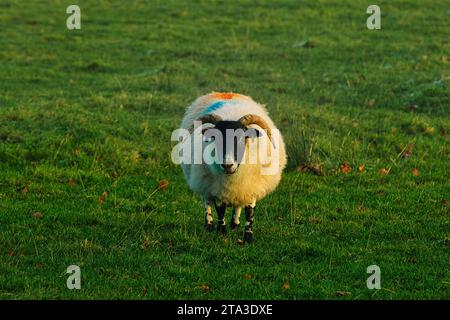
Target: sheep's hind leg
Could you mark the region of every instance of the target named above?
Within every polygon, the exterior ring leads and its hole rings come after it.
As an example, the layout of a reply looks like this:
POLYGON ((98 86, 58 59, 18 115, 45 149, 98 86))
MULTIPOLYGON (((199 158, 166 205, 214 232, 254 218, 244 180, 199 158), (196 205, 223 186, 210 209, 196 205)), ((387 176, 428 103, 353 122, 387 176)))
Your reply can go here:
POLYGON ((205 211, 205 229, 208 231, 213 231, 214 229, 213 217, 212 212, 211 203, 207 201, 205 201, 204 209, 205 211))
POLYGON ((232 219, 230 222, 230 229, 235 229, 239 226, 240 222, 240 216, 242 208, 240 207, 234 207, 233 210, 233 214, 232 219))
POLYGON ((246 225, 245 223, 244 241, 250 244, 253 240, 253 231, 254 213, 255 203, 252 203, 254 204, 245 207, 246 225))
POLYGON ((226 208, 226 204, 224 203, 220 203, 219 206, 216 202, 215 205, 218 216, 217 232, 224 234, 226 233, 225 216, 226 208))

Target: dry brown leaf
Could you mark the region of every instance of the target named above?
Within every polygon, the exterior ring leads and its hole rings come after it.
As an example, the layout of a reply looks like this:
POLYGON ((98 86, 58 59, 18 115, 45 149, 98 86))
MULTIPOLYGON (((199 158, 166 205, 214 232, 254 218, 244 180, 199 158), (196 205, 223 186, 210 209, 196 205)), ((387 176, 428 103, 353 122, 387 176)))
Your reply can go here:
POLYGON ((358 171, 360 172, 364 172, 365 170, 365 166, 366 165, 362 164, 358 166, 358 171))
POLYGON ((336 295, 339 296, 347 296, 351 295, 351 292, 345 291, 336 291, 336 295))
POLYGON ((27 194, 29 191, 29 189, 26 185, 22 190, 21 192, 24 194, 27 194))
POLYGON ((413 176, 418 177, 420 174, 419 170, 417 168, 413 168, 412 172, 413 176))
POLYGON ((371 106, 371 107, 375 105, 376 101, 375 99, 370 99, 368 102, 369 106, 371 106))
POLYGON ((309 221, 310 224, 318 224, 322 221, 318 218, 316 217, 309 217, 308 221, 309 221))
POLYGON ((368 210, 364 205, 361 204, 357 206, 357 210, 360 212, 364 212, 368 210))
POLYGON ((108 192, 106 191, 104 192, 103 192, 101 196, 100 196, 98 201, 99 201, 100 204, 103 204, 105 200, 108 196, 108 192))
POLYGON ((339 168, 339 171, 345 174, 350 173, 352 171, 352 167, 346 162, 345 162, 341 164, 339 168))
POLYGON ((41 219, 43 216, 44 215, 40 212, 36 211, 37 212, 33 212, 32 215, 32 216, 37 219, 41 219))
POLYGON ((411 156, 413 151, 414 145, 415 144, 408 144, 406 148, 403 151, 401 155, 402 158, 406 158, 411 156))
POLYGON ((76 180, 71 178, 70 180, 69 178, 68 185, 71 187, 73 187, 77 185, 77 184, 76 180))
POLYGON ((243 240, 239 239, 235 242, 240 245, 244 245, 245 242, 243 240))
POLYGON ((166 189, 169 185, 169 184, 168 180, 164 179, 162 181, 161 179, 158 183, 158 189, 166 189))
POLYGON ((250 274, 244 274, 244 279, 248 279, 247 280, 252 278, 252 275, 250 274))
POLYGON ((206 284, 202 285, 201 284, 200 289, 203 290, 204 292, 208 292, 210 289, 210 287, 206 284))
POLYGON ((390 170, 390 168, 382 168, 379 170, 379 174, 382 176, 385 176, 389 174, 390 170))
POLYGON ((283 291, 284 290, 288 290, 290 287, 289 283, 288 282, 284 282, 282 286, 283 291))
POLYGON ((443 199, 442 198, 441 203, 446 206, 447 204, 448 206, 448 200, 447 199, 443 199))

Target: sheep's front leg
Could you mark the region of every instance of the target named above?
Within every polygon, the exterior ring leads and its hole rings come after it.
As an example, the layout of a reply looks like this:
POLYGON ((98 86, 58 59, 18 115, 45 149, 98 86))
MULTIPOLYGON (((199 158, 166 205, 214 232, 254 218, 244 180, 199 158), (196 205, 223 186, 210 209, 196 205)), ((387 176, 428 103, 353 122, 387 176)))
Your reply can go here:
POLYGON ((245 214, 246 220, 244 236, 244 241, 250 244, 253 240, 253 231, 254 213, 255 203, 254 203, 250 205, 245 207, 245 214))
POLYGON ((212 211, 211 204, 209 201, 205 201, 204 207, 205 217, 205 229, 208 231, 213 231, 214 228, 212 211))
POLYGON ((217 231, 224 234, 226 233, 225 216, 226 209, 226 205, 225 203, 221 203, 219 204, 215 203, 216 210, 218 215, 218 218, 217 231))
POLYGON ((234 207, 233 210, 233 214, 232 219, 230 222, 230 228, 233 229, 237 228, 239 226, 240 222, 240 216, 242 208, 240 207, 234 207))

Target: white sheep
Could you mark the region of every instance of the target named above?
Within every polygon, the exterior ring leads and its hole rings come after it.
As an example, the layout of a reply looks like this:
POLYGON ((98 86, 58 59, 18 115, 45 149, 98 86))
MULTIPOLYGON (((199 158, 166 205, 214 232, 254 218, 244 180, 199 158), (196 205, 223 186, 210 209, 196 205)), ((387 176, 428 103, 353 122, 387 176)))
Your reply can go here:
POLYGON ((283 140, 276 127, 263 106, 257 103, 247 96, 233 93, 212 93, 200 97, 188 108, 182 122, 181 128, 190 132, 186 140, 190 142, 189 146, 191 155, 190 161, 181 164, 187 182, 190 188, 204 199, 205 211, 205 225, 208 230, 213 230, 213 218, 211 208, 214 204, 218 214, 218 222, 217 231, 226 233, 225 218, 226 207, 233 207, 233 217, 230 223, 230 228, 235 229, 240 223, 240 213, 244 206, 246 221, 244 236, 244 241, 249 242, 253 241, 253 228, 254 210, 256 202, 272 192, 280 182, 282 171, 286 164, 285 146, 283 140), (202 163, 193 163, 193 158, 201 152, 202 163), (212 147, 209 156, 205 152, 208 146, 212 147), (200 144, 195 144, 196 138, 200 137, 200 144), (229 140, 227 135, 230 131, 233 135, 229 140))

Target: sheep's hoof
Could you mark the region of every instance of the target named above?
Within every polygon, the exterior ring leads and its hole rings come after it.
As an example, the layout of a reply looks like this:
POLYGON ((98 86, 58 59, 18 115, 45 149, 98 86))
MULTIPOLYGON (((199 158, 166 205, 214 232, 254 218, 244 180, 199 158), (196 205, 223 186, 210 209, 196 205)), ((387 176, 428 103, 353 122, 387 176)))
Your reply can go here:
POLYGON ((226 225, 217 225, 217 232, 222 234, 226 234, 227 232, 226 225))
POLYGON ((238 224, 237 224, 232 220, 230 223, 230 229, 234 230, 235 229, 240 225, 238 224))
POLYGON ((214 224, 212 223, 209 223, 205 224, 205 229, 207 232, 211 232, 214 231, 214 224))
POLYGON ((245 232, 244 235, 244 242, 249 243, 253 242, 253 233, 251 232, 245 232))

